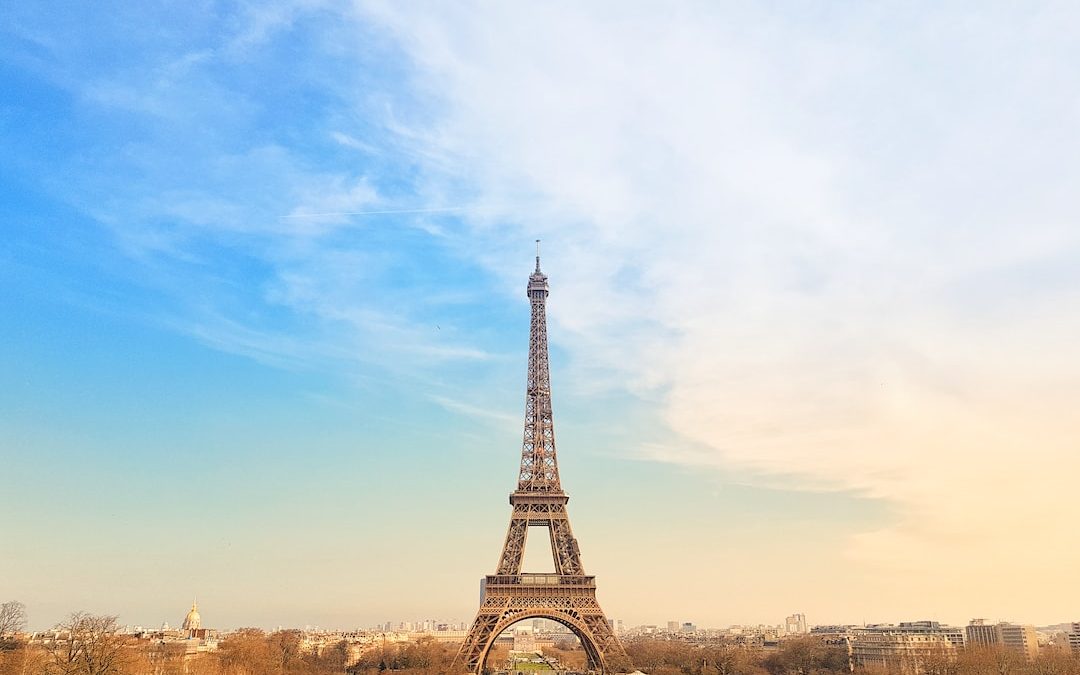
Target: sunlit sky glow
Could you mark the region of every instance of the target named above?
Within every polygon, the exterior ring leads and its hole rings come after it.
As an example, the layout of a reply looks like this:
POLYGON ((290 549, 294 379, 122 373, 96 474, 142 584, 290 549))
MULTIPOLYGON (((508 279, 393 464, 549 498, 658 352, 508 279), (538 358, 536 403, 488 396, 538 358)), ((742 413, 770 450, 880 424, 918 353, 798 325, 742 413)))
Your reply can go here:
POLYGON ((817 623, 937 619, 959 623, 973 617, 1041 623, 1080 619, 1075 488, 1080 471, 1080 79, 1080 11, 1074 3, 653 3, 420 3, 309 1, 257 3, 6 3, 0 14, 0 599, 26 602, 32 627, 47 627, 74 609, 116 614, 124 624, 178 623, 196 593, 207 626, 361 626, 392 619, 470 620, 481 575, 492 572, 505 533, 520 441, 529 312, 524 293, 535 238, 544 239, 559 458, 576 534, 608 615, 629 623, 776 623, 795 610, 817 623))

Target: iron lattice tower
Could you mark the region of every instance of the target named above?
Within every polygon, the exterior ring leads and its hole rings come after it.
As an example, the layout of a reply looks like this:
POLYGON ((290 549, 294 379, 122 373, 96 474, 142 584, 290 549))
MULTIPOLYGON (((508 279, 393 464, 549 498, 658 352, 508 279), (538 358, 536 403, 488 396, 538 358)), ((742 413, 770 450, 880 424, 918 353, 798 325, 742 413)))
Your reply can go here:
POLYGON ((557 462, 553 424, 546 322, 547 277, 541 271, 538 249, 535 272, 529 277, 527 292, 531 306, 531 317, 524 434, 517 488, 510 496, 512 515, 496 573, 485 578, 480 608, 455 662, 472 673, 483 674, 488 653, 496 638, 515 622, 531 618, 547 618, 563 624, 579 638, 587 654, 590 669, 602 673, 626 661, 626 654, 608 622, 596 598, 595 577, 585 575, 577 541, 572 532, 566 507, 569 499, 561 487, 557 462), (522 562, 529 527, 546 527, 549 534, 555 569, 554 573, 522 573, 522 562))

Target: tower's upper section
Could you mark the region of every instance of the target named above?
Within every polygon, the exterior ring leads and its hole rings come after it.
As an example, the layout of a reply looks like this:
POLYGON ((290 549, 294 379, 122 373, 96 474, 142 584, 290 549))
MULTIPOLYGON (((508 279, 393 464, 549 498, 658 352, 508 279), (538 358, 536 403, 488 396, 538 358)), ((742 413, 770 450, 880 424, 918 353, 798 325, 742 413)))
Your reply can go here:
POLYGON ((549 293, 546 275, 540 270, 539 241, 538 243, 535 272, 529 277, 527 292, 531 307, 530 339, 528 364, 524 436, 517 492, 556 494, 562 494, 558 471, 553 424, 546 324, 546 300, 549 293))
POLYGON ((533 298, 534 294, 542 293, 542 298, 545 300, 549 292, 548 290, 547 277, 540 268, 539 241, 536 258, 536 265, 534 273, 530 275, 527 290, 528 297, 533 298))

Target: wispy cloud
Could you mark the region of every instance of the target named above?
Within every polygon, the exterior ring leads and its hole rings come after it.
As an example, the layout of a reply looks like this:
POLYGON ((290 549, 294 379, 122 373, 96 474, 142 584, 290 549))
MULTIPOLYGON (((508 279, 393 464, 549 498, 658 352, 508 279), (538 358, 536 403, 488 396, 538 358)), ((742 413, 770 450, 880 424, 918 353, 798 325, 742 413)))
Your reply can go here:
POLYGON ((491 361, 491 347, 478 345, 455 317, 479 296, 455 297, 429 283, 452 255, 444 241, 455 233, 446 217, 477 207, 465 199, 454 203, 413 193, 409 162, 395 149, 400 141, 384 125, 400 123, 392 113, 356 116, 366 105, 377 111, 396 83, 380 81, 378 72, 362 70, 379 59, 377 54, 355 54, 336 45, 344 15, 352 50, 359 25, 343 3, 298 1, 240 8, 227 22, 229 30, 158 42, 140 51, 139 67, 86 61, 76 40, 48 42, 53 77, 83 104, 82 114, 103 118, 99 135, 87 138, 75 161, 50 172, 49 189, 106 227, 117 247, 135 264, 121 272, 158 291, 167 301, 149 320, 188 334, 215 348, 280 366, 358 369, 396 377, 424 378, 436 364, 491 361), (300 58, 279 51, 279 40, 314 38, 314 49, 300 58), (297 90, 309 96, 318 82, 323 108, 288 108, 297 90), (285 76, 280 69, 279 58, 289 62, 285 76), (335 53, 335 58, 319 59, 323 50, 335 53), (262 89, 278 87, 278 94, 264 95, 262 89))
POLYGON ((496 423, 501 426, 519 426, 521 422, 520 415, 512 414, 504 410, 494 409, 438 395, 432 395, 431 399, 439 405, 450 411, 478 419, 496 423))
MULTIPOLYGON (((536 234, 554 242, 547 260, 558 300, 552 305, 562 342, 589 376, 638 391, 663 392, 665 421, 690 443, 647 450, 657 461, 752 471, 795 489, 846 490, 891 502, 897 518, 890 526, 850 538, 850 559, 879 570, 916 570, 925 592, 947 592, 976 605, 982 587, 957 588, 937 571, 990 557, 1021 579, 1048 574, 1060 579, 1080 562, 1080 548, 1063 536, 1070 498, 1069 478, 1080 471, 1071 411, 1078 401, 1080 278, 1080 237, 1073 188, 1080 179, 1071 63, 1077 59, 1076 11, 1063 5, 981 7, 977 18, 958 8, 877 6, 842 12, 686 6, 656 10, 594 5, 406 7, 387 3, 362 3, 371 16, 393 30, 414 60, 419 82, 438 101, 439 123, 411 133, 435 185, 452 184, 462 175, 481 200, 508 205, 496 218, 515 225, 498 232, 476 219, 474 233, 495 273, 516 278, 503 253, 536 234), (526 211, 512 207, 521 194, 546 206, 526 211)), ((1019 598, 1009 592, 1010 609, 1023 614, 1061 606, 1061 598, 1019 598)))

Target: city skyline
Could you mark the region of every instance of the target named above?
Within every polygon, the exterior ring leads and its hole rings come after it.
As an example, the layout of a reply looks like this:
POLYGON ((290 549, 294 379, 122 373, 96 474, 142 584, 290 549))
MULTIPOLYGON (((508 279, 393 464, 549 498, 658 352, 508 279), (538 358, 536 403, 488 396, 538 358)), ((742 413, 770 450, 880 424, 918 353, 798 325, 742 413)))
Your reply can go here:
MULTIPOLYGON (((732 634, 770 633, 780 636, 808 635, 814 630, 826 632, 841 628, 889 629, 898 627, 937 624, 955 634, 964 636, 958 641, 976 645, 985 645, 1002 626, 1066 632, 1080 623, 1067 621, 1039 624, 1018 624, 1002 619, 990 620, 975 618, 953 624, 923 619, 893 619, 888 621, 829 623, 807 622, 805 614, 797 613, 775 622, 726 624, 721 626, 699 625, 691 616, 629 625, 619 617, 612 617, 609 622, 619 635, 732 634)), ((250 628, 274 631, 299 630, 306 632, 424 633, 452 633, 459 641, 466 634, 471 622, 452 618, 423 616, 380 621, 364 625, 338 626, 324 626, 315 624, 295 625, 255 626, 247 624, 217 626, 213 621, 201 627, 219 634, 250 628)), ((192 611, 197 609, 195 602, 190 608, 174 614, 185 614, 179 621, 164 619, 158 622, 145 623, 118 621, 117 625, 125 631, 181 630, 186 630, 192 611)), ((552 619, 533 618, 524 620, 509 627, 508 632, 524 629, 571 633, 569 628, 552 619)), ((26 625, 26 633, 47 633, 53 628, 52 624, 40 626, 26 625)))
POLYGON ((539 237, 552 283, 549 330, 561 464, 584 560, 608 615, 636 625, 683 616, 702 625, 779 622, 796 610, 816 625, 933 619, 959 626, 978 616, 1036 625, 1077 620, 1080 588, 1067 582, 1080 561, 1071 494, 1080 466, 1074 410, 1080 396, 1080 235, 1077 202, 1078 9, 1053 3, 938 6, 752 8, 693 5, 620 11, 620 5, 454 6, 300 0, 274 3, 98 8, 22 4, 0 9, 0 228, 0 463, 0 601, 22 600, 39 629, 81 609, 151 626, 197 594, 219 626, 368 625, 400 615, 471 617, 479 578, 493 567, 519 462, 529 310, 520 293, 539 237))

